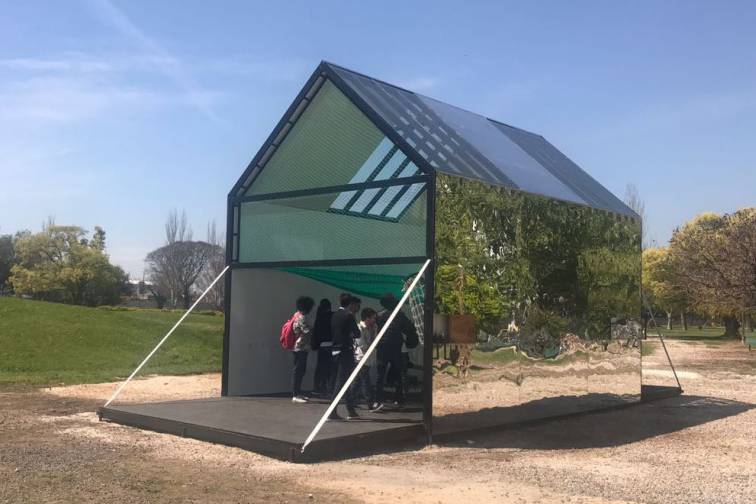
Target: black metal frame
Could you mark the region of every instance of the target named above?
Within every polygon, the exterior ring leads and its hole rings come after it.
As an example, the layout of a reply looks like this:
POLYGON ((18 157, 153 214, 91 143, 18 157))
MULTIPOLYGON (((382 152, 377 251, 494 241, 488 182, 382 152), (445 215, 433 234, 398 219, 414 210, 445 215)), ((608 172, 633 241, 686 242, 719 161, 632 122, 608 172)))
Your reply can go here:
POLYGON ((434 171, 429 175, 430 179, 426 186, 427 200, 426 210, 427 214, 426 229, 426 254, 430 262, 425 272, 424 293, 424 325, 423 386, 423 421, 426 432, 428 445, 432 442, 433 426, 433 344, 434 337, 433 328, 433 316, 435 312, 435 216, 436 176, 434 171))
POLYGON ((231 201, 236 204, 250 202, 303 197, 315 195, 330 194, 351 191, 356 191, 373 188, 382 188, 396 186, 403 186, 421 182, 427 182, 429 179, 428 175, 415 176, 389 179, 383 180, 376 180, 358 183, 326 186, 308 189, 295 190, 236 197, 230 197, 231 201))
POLYGON ((232 269, 278 268, 299 267, 321 267, 344 266, 378 265, 401 264, 421 264, 426 260, 426 256, 406 256, 404 257, 355 258, 349 259, 311 260, 307 260, 252 262, 243 263, 239 262, 232 264, 232 269))

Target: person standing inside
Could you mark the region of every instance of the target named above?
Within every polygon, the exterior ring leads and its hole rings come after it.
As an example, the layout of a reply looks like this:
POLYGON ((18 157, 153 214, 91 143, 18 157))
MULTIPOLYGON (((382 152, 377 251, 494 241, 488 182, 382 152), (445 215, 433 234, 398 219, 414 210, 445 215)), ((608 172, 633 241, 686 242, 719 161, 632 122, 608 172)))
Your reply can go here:
MULTIPOLYGON (((418 336, 414 325, 404 312, 399 311, 394 319, 384 333, 377 349, 377 368, 376 401, 382 403, 387 372, 390 367, 396 376, 396 387, 395 404, 400 407, 406 402, 407 374, 406 363, 401 349, 406 342, 407 348, 415 348, 418 343, 418 336)), ((378 313, 377 320, 379 332, 387 322, 398 302, 394 295, 389 293, 384 295, 379 301, 384 310, 378 313)))
POLYGON ((312 324, 310 314, 315 304, 313 299, 309 297, 303 296, 296 299, 296 312, 293 317, 292 326, 292 330, 296 339, 292 350, 293 358, 292 385, 292 402, 297 403, 306 403, 307 399, 302 393, 301 387, 303 378, 306 372, 307 361, 309 352, 311 348, 312 324))
MULTIPOLYGON (((333 399, 335 399, 341 388, 345 385, 355 366, 354 345, 354 340, 360 337, 360 332, 355 317, 360 307, 360 299, 347 293, 341 293, 340 298, 340 308, 333 313, 331 321, 332 351, 332 362, 336 376, 336 381, 333 390, 333 399)), ((345 394, 345 399, 347 410, 347 420, 359 418, 355 408, 354 396, 350 387, 345 394)), ((339 420, 343 419, 338 414, 338 404, 328 418, 330 420, 339 420)))
MULTIPOLYGON (((366 358, 367 351, 377 335, 377 322, 376 324, 377 312, 373 309, 369 307, 362 309, 360 316, 361 320, 358 325, 360 332, 360 337, 355 340, 355 364, 366 358)), ((375 401, 375 393, 373 385, 370 378, 370 369, 375 367, 375 353, 368 356, 355 381, 355 394, 361 388, 366 403, 369 410, 374 411, 379 411, 383 406, 375 401)))
POLYGON ((314 386, 315 392, 321 396, 326 397, 331 395, 334 382, 331 377, 332 346, 331 325, 331 319, 333 314, 331 302, 325 298, 320 301, 317 311, 313 331, 313 337, 312 344, 313 350, 317 351, 317 362, 314 377, 314 386))

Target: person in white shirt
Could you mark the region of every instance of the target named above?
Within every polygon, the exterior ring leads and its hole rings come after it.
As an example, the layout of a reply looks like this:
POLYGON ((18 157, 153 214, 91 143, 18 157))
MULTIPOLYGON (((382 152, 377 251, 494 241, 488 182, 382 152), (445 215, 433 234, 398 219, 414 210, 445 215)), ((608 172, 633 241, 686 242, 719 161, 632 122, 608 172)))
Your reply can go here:
POLYGON ((296 341, 292 352, 293 358, 292 381, 292 401, 295 403, 304 403, 308 401, 303 394, 301 389, 303 377, 305 376, 309 351, 311 350, 311 340, 313 320, 311 314, 314 303, 313 299, 303 295, 296 300, 296 305, 297 311, 294 315, 292 329, 296 337, 296 341))
MULTIPOLYGON (((360 337, 355 340, 355 363, 359 362, 364 358, 367 351, 377 335, 377 325, 376 323, 377 315, 376 311, 371 308, 364 308, 361 312, 361 320, 358 325, 360 332, 360 337)), ((375 365, 375 351, 367 359, 359 373, 354 384, 355 392, 361 388, 368 407, 372 411, 377 411, 381 409, 382 405, 375 401, 375 391, 370 379, 370 368, 375 365)))

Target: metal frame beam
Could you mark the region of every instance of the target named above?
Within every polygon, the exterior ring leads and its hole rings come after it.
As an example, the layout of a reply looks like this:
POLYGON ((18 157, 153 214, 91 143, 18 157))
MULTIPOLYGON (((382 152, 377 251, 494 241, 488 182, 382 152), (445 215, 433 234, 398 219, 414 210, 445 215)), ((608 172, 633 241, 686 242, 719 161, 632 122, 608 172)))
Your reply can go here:
POLYGON ((231 265, 231 269, 277 268, 290 267, 321 267, 344 266, 377 265, 406 264, 421 264, 428 258, 425 256, 407 256, 405 257, 391 257, 342 259, 322 260, 305 260, 283 261, 249 262, 238 262, 231 265))
POLYGON ((419 175, 410 177, 396 178, 381 180, 376 180, 351 184, 345 184, 279 192, 235 197, 231 197, 230 201, 234 204, 259 201, 302 197, 326 194, 332 194, 350 191, 358 191, 373 188, 380 188, 396 186, 405 186, 417 183, 429 181, 429 175, 419 175))

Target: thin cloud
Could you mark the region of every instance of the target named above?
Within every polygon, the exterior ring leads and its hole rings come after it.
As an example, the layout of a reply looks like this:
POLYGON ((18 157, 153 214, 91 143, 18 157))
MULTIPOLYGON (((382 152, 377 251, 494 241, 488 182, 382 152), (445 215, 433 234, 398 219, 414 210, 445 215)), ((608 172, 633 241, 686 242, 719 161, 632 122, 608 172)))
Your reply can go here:
POLYGON ((193 95, 169 93, 161 91, 130 86, 104 78, 92 78, 74 74, 72 75, 41 75, 9 83, 0 88, 0 102, 4 103, 0 110, 0 118, 4 121, 25 121, 32 125, 37 126, 47 123, 62 123, 95 119, 108 113, 129 114, 167 106, 195 106, 199 103, 209 104, 218 101, 220 94, 210 91, 196 91, 193 95))
POLYGON ((237 55, 237 56, 218 58, 208 61, 195 63, 195 68, 199 71, 206 71, 216 73, 220 73, 231 76, 236 75, 261 81, 276 82, 300 82, 308 77, 314 66, 312 61, 299 58, 280 58, 275 60, 268 58, 260 58, 250 55, 237 55))
POLYGON ((605 125, 595 133, 596 140, 603 140, 607 138, 621 138, 634 135, 647 134, 650 130, 656 133, 673 132, 681 132, 681 125, 688 127, 693 124, 710 124, 723 121, 729 121, 742 114, 751 114, 756 107, 756 93, 749 89, 748 90, 688 96, 677 99, 672 99, 639 108, 616 120, 609 126, 605 125))
POLYGON ((68 73, 89 74, 102 74, 139 71, 153 72, 158 71, 171 61, 154 55, 139 55, 118 53, 97 55, 78 52, 66 52, 54 58, 34 58, 30 57, 6 59, 0 59, 0 69, 11 70, 21 72, 35 72, 49 74, 53 73, 60 74, 68 73))
POLYGON ((180 60, 168 52, 155 40, 147 35, 128 18, 125 13, 108 0, 93 0, 91 3, 100 17, 124 36, 130 40, 150 57, 155 58, 161 62, 159 70, 176 84, 189 99, 190 103, 199 111, 209 119, 217 123, 225 123, 213 110, 206 99, 206 91, 197 85, 183 66, 180 60))
POLYGON ((0 68, 12 70, 31 71, 60 72, 78 71, 81 72, 99 72, 112 70, 112 65, 103 61, 94 61, 78 60, 74 58, 56 59, 18 58, 0 60, 0 68))

